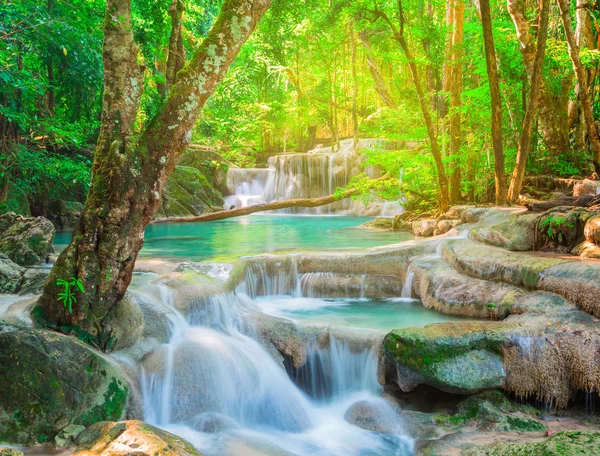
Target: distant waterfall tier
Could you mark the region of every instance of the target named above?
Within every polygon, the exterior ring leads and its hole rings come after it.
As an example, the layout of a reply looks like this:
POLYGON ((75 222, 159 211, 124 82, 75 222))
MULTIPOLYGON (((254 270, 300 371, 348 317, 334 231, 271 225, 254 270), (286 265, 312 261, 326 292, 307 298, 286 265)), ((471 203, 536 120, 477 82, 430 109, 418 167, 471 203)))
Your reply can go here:
MULTIPOLYGON (((242 207, 255 204, 299 198, 317 198, 333 194, 337 189, 347 186, 351 179, 362 171, 360 164, 361 160, 358 150, 373 147, 375 140, 361 140, 355 148, 352 140, 344 140, 334 152, 329 148, 316 149, 307 153, 277 155, 268 159, 268 168, 251 168, 247 169, 233 168, 229 169, 227 179, 228 190, 232 194, 226 198, 225 208, 242 207)), ((322 207, 312 208, 291 208, 283 210, 284 213, 317 214, 394 215, 403 210, 398 203, 375 203, 368 209, 361 203, 346 199, 322 207)), ((380 174, 374 167, 363 169, 371 177, 376 177, 380 174)))

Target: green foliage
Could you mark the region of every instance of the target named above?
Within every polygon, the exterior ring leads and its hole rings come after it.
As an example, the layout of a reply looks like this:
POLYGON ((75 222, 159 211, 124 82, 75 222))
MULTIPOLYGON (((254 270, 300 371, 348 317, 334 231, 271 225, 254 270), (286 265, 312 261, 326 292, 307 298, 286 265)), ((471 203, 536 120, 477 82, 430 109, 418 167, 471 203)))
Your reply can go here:
POLYGON ((75 304, 77 300, 75 294, 77 290, 83 293, 85 291, 84 289, 83 282, 79 279, 71 276, 68 280, 62 279, 58 279, 55 285, 63 287, 63 291, 57 293, 57 300, 63 304, 71 315, 73 304, 75 304))
POLYGON ((564 236, 563 231, 566 229, 575 229, 575 225, 571 222, 561 217, 553 216, 549 216, 540 221, 540 228, 545 230, 547 236, 551 239, 561 244, 564 240, 564 236))
POLYGON ((12 152, 0 157, 0 178, 7 180, 10 188, 9 198, 5 202, 0 204, 0 212, 12 211, 23 212, 21 201, 25 198, 34 203, 48 204, 49 202, 62 200, 71 201, 82 201, 87 192, 91 177, 89 160, 79 155, 74 158, 40 149, 35 150, 22 146, 16 146, 12 152))

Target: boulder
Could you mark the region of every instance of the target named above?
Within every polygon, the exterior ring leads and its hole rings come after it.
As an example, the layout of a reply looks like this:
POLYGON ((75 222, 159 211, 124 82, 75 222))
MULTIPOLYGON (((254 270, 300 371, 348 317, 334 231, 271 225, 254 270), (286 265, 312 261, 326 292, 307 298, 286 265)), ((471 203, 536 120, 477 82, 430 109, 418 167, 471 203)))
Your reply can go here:
POLYGON ((468 207, 460 212, 460 217, 463 223, 477 223, 488 215, 492 209, 485 207, 468 207))
POLYGON ((506 443, 499 441, 489 445, 475 447, 463 450, 462 456, 521 456, 525 455, 534 456, 576 456, 574 455, 596 456, 600 456, 600 431, 584 431, 565 431, 559 432, 542 442, 528 443, 506 443))
POLYGON ((526 213, 513 216, 507 220, 498 224, 489 226, 478 226, 472 229, 469 234, 470 238, 476 241, 514 251, 526 251, 534 249, 536 229, 539 214, 526 213))
POLYGON ((437 221, 434 219, 425 219, 423 220, 419 220, 412 223, 412 230, 413 234, 417 236, 428 237, 433 235, 437 225, 437 221))
POLYGON ((581 181, 580 181, 575 184, 573 190, 573 196, 577 197, 587 195, 596 195, 600 194, 600 181, 586 179, 581 181))
POLYGON ((22 278, 22 282, 19 291, 19 295, 35 295, 41 293, 45 282, 49 275, 50 269, 36 269, 30 268, 25 271, 22 278))
POLYGON ((109 361, 86 345, 73 338, 49 331, 32 329, 20 330, 7 326, 0 326, 0 390, 0 440, 26 445, 51 441, 70 425, 88 426, 99 421, 121 419, 126 411, 131 388, 118 369, 109 361))
POLYGON ((435 236, 444 234, 448 232, 463 223, 460 219, 450 219, 444 218, 446 219, 440 219, 437 223, 434 233, 435 236))
POLYGON ((584 234, 586 241, 600 247, 600 215, 596 215, 587 220, 584 229, 584 234))
POLYGON ((0 214, 0 252, 4 253, 13 261, 22 266, 32 266, 44 262, 53 250, 53 241, 55 233, 55 229, 50 221, 42 217, 25 217, 12 213, 0 214))
POLYGON ((17 293, 21 285, 23 275, 26 270, 15 263, 3 253, 0 253, 0 293, 12 294, 17 293))
POLYGON ((382 434, 404 434, 403 420, 398 410, 383 398, 377 398, 375 399, 367 399, 358 401, 348 408, 344 415, 344 419, 348 422, 363 429, 382 434))
POLYGON ((386 367, 386 383, 395 382, 404 393, 411 391, 420 384, 428 385, 450 393, 466 394, 502 387, 506 374, 503 366, 501 354, 506 331, 510 329, 510 325, 501 323, 453 322, 441 324, 431 324, 421 328, 409 328, 393 331, 387 334, 384 340, 384 356, 386 367))
POLYGON ((544 424, 537 420, 535 416, 535 408, 524 406, 514 405, 499 391, 487 391, 470 397, 459 404, 457 413, 453 415, 438 415, 435 419, 437 423, 445 427, 453 428, 474 425, 478 430, 486 432, 545 432, 547 428, 544 424))
POLYGON ((392 224, 393 226, 394 219, 388 218, 375 218, 375 219, 367 222, 359 226, 359 228, 368 229, 377 229, 388 230, 392 229, 392 224))
POLYGON ((108 422, 99 422, 91 426, 79 435, 76 441, 77 448, 73 456, 158 456, 201 456, 201 454, 191 443, 180 437, 140 421, 134 421, 108 422))
POLYGON ((211 184, 208 180, 198 169, 188 166, 177 166, 167 181, 156 217, 158 218, 165 217, 195 216, 212 211, 214 209, 222 209, 224 202, 222 195, 211 184))
POLYGON ((230 167, 237 167, 215 151, 193 147, 190 147, 181 155, 178 161, 178 165, 196 168, 209 180, 220 193, 226 194, 227 190, 227 172, 230 167))
POLYGON ((144 327, 144 316, 136 299, 129 291, 119 302, 118 304, 112 307, 104 318, 101 323, 103 333, 110 335, 110 341, 106 344, 106 349, 112 351, 122 350, 131 346, 141 337, 144 327))

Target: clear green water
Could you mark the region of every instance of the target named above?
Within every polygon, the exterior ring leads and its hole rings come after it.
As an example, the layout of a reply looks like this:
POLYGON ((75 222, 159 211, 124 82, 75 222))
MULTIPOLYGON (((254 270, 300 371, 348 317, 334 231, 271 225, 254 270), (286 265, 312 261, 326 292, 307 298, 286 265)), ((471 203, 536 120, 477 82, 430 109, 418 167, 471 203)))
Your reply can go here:
MULTIPOLYGON (((374 230, 354 229, 372 218, 367 217, 325 216, 279 216, 253 215, 244 217, 211 222, 148 225, 145 235, 145 244, 140 253, 141 257, 184 258, 194 261, 208 260, 217 257, 234 257, 281 251, 318 251, 360 248, 368 248, 405 241, 414 238, 409 233, 374 230)), ((56 235, 55 243, 58 251, 70 241, 71 233, 61 232, 56 235)))
POLYGON ((463 319, 460 317, 445 315, 423 307, 420 301, 404 298, 359 299, 341 298, 331 299, 309 298, 295 298, 287 296, 269 296, 262 298, 258 298, 255 302, 259 309, 268 314, 288 319, 296 322, 313 326, 320 325, 350 329, 383 331, 411 327, 422 327, 431 323, 453 321, 463 319))

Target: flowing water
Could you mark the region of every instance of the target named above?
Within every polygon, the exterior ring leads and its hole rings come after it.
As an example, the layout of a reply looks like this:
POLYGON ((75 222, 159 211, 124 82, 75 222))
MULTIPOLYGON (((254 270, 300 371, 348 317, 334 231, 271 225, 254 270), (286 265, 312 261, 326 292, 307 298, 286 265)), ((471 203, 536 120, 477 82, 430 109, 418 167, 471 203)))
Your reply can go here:
MULTIPOLYGON (((227 178, 227 185, 230 195, 225 200, 225 208, 242 207, 255 204, 299 198, 312 198, 323 197, 335 193, 337 189, 346 187, 354 176, 362 172, 373 178, 380 175, 374 167, 361 167, 360 150, 380 147, 375 140, 360 140, 356 148, 352 139, 341 141, 339 146, 333 152, 331 147, 315 149, 306 153, 283 154, 268 158, 268 168, 229 168, 227 178)), ((294 207, 280 210, 279 213, 296 214, 339 214, 392 216, 401 213, 403 209, 400 202, 373 202, 365 206, 361 201, 346 199, 328 205, 314 208, 302 208, 294 207)))
MULTIPOLYGON (((383 417, 394 423, 402 423, 399 414, 392 406, 377 396, 382 392, 377 380, 377 357, 373 346, 354 351, 345 341, 332 338, 328 347, 309 346, 305 374, 310 376, 301 389, 253 335, 253 328, 244 323, 244 315, 256 311, 256 303, 243 294, 226 293, 213 296, 190 308, 187 318, 177 311, 169 287, 148 283, 148 274, 135 277, 131 290, 137 295, 145 293, 143 300, 154 296, 156 306, 163 307, 171 331, 168 341, 146 356, 138 367, 143 398, 144 420, 186 438, 207 455, 275 454, 314 455, 412 455, 412 442, 398 426, 394 433, 382 434, 364 430, 347 422, 344 417, 354 403, 366 403, 383 417)), ((127 355, 117 354, 122 360, 127 355)))

